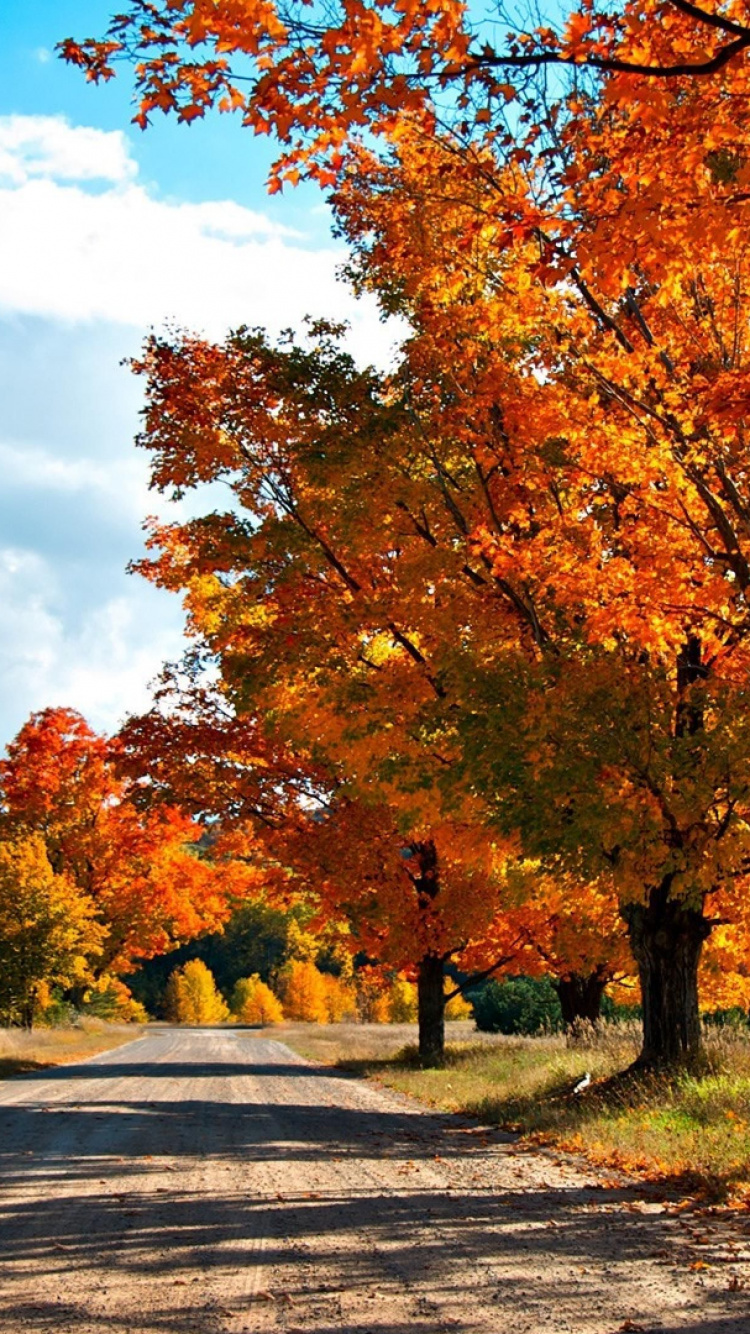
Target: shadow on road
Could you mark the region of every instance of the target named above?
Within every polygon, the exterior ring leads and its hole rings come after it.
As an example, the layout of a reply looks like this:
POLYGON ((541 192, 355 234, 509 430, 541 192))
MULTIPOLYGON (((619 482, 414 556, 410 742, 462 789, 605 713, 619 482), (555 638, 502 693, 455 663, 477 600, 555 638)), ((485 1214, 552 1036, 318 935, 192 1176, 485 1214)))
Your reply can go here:
POLYGON ((167 1079, 202 1079, 268 1076, 288 1078, 301 1077, 352 1078, 334 1070, 313 1065, 291 1063, 213 1062, 198 1063, 188 1062, 153 1061, 149 1062, 108 1062, 94 1066, 85 1064, 58 1067, 23 1076, 25 1084, 37 1079, 47 1082, 65 1082, 78 1079, 111 1079, 132 1077, 162 1080, 167 1079))
MULTIPOLYGON (((59 1080, 71 1081, 68 1101, 0 1105, 0 1178, 8 1190, 0 1210, 0 1255, 7 1264, 33 1273, 40 1300, 6 1292, 0 1311, 0 1329, 82 1333, 101 1328, 86 1295, 122 1276, 165 1288, 158 1310, 107 1312, 109 1328, 143 1334, 182 1334, 223 1329, 204 1291, 244 1266, 285 1273, 291 1299, 317 1311, 316 1334, 341 1334, 334 1292, 314 1275, 336 1272, 343 1290, 361 1292, 364 1302, 373 1286, 409 1290, 416 1249, 420 1274, 449 1301, 458 1301, 475 1266, 497 1274, 498 1312, 506 1323, 516 1300, 539 1313, 540 1330, 561 1300, 601 1301, 603 1266, 614 1312, 622 1263, 652 1261, 664 1251, 664 1219, 628 1209, 644 1192, 639 1186, 498 1187, 498 1154, 511 1156, 502 1180, 513 1179, 513 1140, 494 1132, 480 1132, 455 1116, 342 1105, 331 1072, 306 1065, 264 1063, 111 1062, 45 1073, 38 1092, 56 1093, 59 1080), (143 1079, 159 1094, 166 1079, 185 1079, 184 1094, 203 1078, 232 1078, 223 1097, 143 1097, 143 1079), (297 1083, 298 1100, 285 1102, 275 1079, 316 1080, 309 1104, 297 1083), (52 1299, 60 1275, 81 1274, 80 1301, 52 1299), (319 1164, 326 1174, 326 1190, 300 1189, 299 1182, 315 1179, 301 1164, 319 1164), (301 1296, 296 1289, 310 1254, 316 1269, 301 1296), (395 1160, 386 1190, 378 1168, 384 1159, 395 1160), (203 1162, 211 1164, 210 1184, 200 1185, 203 1162), (342 1250, 342 1234, 362 1241, 342 1250), (100 1080, 123 1081, 109 1093, 100 1080), (181 1301, 169 1303, 172 1283, 181 1301), (199 1270, 203 1280, 183 1278, 199 1270)), ((703 1319, 686 1312, 681 1334, 750 1334, 746 1292, 727 1292, 719 1297, 728 1314, 703 1319)), ((369 1334, 413 1334, 430 1329, 429 1314, 399 1323, 380 1322, 374 1301, 369 1334)), ((248 1317, 261 1299, 243 1295, 226 1298, 237 1313, 248 1317)), ((665 1286, 676 1262, 686 1269, 688 1260, 670 1255, 663 1262, 665 1286)))

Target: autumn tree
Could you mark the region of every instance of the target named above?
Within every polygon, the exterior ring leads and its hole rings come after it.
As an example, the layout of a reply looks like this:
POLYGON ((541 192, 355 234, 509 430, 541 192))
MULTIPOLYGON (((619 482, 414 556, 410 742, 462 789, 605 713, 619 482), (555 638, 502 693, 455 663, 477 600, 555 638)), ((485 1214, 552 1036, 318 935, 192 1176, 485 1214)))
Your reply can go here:
MULTIPOLYGON (((152 347, 152 440, 158 451, 156 477, 188 479, 200 460, 198 440, 226 476, 237 466, 244 485, 275 487, 264 536, 273 535, 280 506, 283 530, 303 534, 283 569, 295 576, 300 543, 318 559, 317 590, 336 629, 327 642, 329 682, 347 708, 339 711, 350 774, 365 763, 369 780, 383 761, 403 774, 429 754, 435 771, 457 772, 445 729, 445 700, 469 702, 485 689, 471 659, 480 636, 492 635, 492 722, 510 718, 530 760, 541 755, 563 785, 575 778, 574 750, 546 744, 537 720, 554 736, 554 712, 578 711, 577 743, 590 759, 580 770, 597 793, 616 791, 603 814, 615 830, 622 805, 636 841, 632 856, 600 834, 592 841, 559 796, 551 809, 567 812, 567 835, 555 834, 564 869, 586 882, 612 870, 630 927, 648 1014, 650 996, 672 998, 664 1011, 647 1019, 646 1059, 676 1056, 697 1044, 697 967, 711 917, 705 894, 720 895, 743 864, 743 808, 724 781, 730 746, 739 793, 743 786, 742 699, 731 679, 743 652, 727 597, 741 613, 742 558, 701 474, 689 469, 671 443, 676 411, 696 412, 695 369, 680 388, 655 344, 645 339, 641 362, 566 292, 531 284, 527 248, 505 256, 502 295, 477 283, 478 257, 497 265, 496 225, 476 242, 470 266, 454 260, 448 300, 433 299, 440 250, 424 250, 430 202, 435 205, 435 237, 448 208, 444 198, 424 200, 420 214, 399 213, 392 191, 378 195, 366 220, 377 245, 398 226, 398 245, 378 250, 369 272, 394 291, 408 253, 422 258, 400 288, 418 330, 393 388, 408 390, 408 409, 381 389, 354 385, 349 451, 312 456, 319 473, 301 472, 300 425, 310 430, 310 399, 288 398, 290 361, 268 365, 268 350, 256 336, 232 340, 225 360, 203 344, 152 347), (629 373, 668 377, 672 406, 663 450, 654 451, 655 427, 648 412, 643 420, 617 389, 621 354, 629 373), (701 754, 709 745, 716 760, 699 762, 704 775, 716 775, 682 825, 662 786, 679 793, 678 755, 701 754), (624 716, 638 717, 648 700, 659 705, 643 737, 671 756, 662 781, 629 754, 624 716), (699 616, 706 644, 726 662, 712 695, 711 742, 702 707, 689 703, 704 686, 704 665, 684 637, 699 616), (240 394, 252 405, 218 441, 201 387, 210 377, 223 408, 240 394), (327 534, 309 520, 328 498, 325 468, 334 463, 345 530, 334 548, 327 506, 327 534), (629 700, 607 736, 615 748, 605 762, 600 733, 586 731, 593 701, 603 692, 610 710, 629 700), (590 358, 575 377, 560 360, 559 328, 568 328, 590 358), (403 679, 398 759, 386 728, 375 734, 373 719, 390 720, 398 677, 403 679), (252 478, 252 446, 262 422, 275 451, 252 478), (633 816, 644 789, 662 828, 658 838, 633 816), (714 528, 727 549, 728 573, 705 561, 714 528), (295 434, 280 407, 279 384, 296 412, 295 434), (693 909, 694 875, 715 877, 693 909), (521 727, 513 701, 537 697, 544 707, 525 708, 521 727), (687 880, 676 880, 675 846, 688 861, 687 880), (358 447, 377 422, 378 453, 358 447), (511 281, 526 299, 515 308, 505 300, 511 281), (528 375, 530 345, 546 373, 528 375), (601 782, 602 763, 618 776, 616 789, 601 782), (653 956, 653 940, 671 941, 663 956, 653 956), (205 429, 192 437, 194 403, 205 429), (279 474, 280 447, 295 446, 279 474), (679 964, 676 940, 692 941, 679 964), (662 502, 654 510, 650 488, 657 483, 662 502), (408 631, 393 617, 408 607, 408 631), (357 577, 368 554, 368 584, 357 577), (568 435, 549 435, 564 418, 568 435), (637 471, 647 465, 645 490, 637 471), (419 216, 421 236, 408 221, 419 216), (713 726, 720 715, 732 729, 713 726), (630 867, 640 866, 636 889, 630 867)), ((266 620, 253 613, 253 582, 214 583, 207 603, 204 551, 221 552, 213 524, 158 534, 163 553, 152 570, 167 585, 187 588, 194 619, 201 604, 227 609, 213 641, 232 662, 228 633, 243 624, 243 652, 236 655, 238 692, 252 689, 249 662, 288 662, 298 716, 316 719, 315 705, 303 669, 308 644, 315 653, 320 687, 319 602, 295 600, 294 634, 287 634, 283 616, 268 617, 267 582, 261 584, 266 620)), ((488 773, 490 805, 512 810, 502 793, 523 774, 535 798, 525 806, 544 835, 554 829, 537 783, 536 765, 488 773)), ((661 316, 675 338, 683 338, 692 299, 689 290, 661 316)), ((332 366, 295 355, 291 370, 310 385, 332 366)), ((231 517, 223 520, 231 569, 237 569, 242 535, 231 517)), ((528 848, 538 850, 533 819, 521 818, 528 848)), ((419 146, 408 168, 422 181, 425 151, 419 146)), ((451 180, 456 222, 474 201, 457 199, 451 180)))
MULTIPOLYGON (((342 142, 364 128, 382 137, 396 133, 402 115, 451 117, 466 138, 475 130, 499 122, 508 133, 502 110, 509 101, 535 98, 530 73, 557 68, 606 76, 613 96, 627 105, 640 99, 663 112, 662 89, 693 92, 708 124, 706 98, 722 129, 729 124, 728 92, 743 106, 750 32, 742 11, 729 13, 683 0, 636 0, 622 6, 588 3, 574 5, 564 20, 557 11, 539 24, 537 11, 530 10, 528 25, 515 31, 491 12, 483 17, 454 0, 427 7, 412 4, 393 7, 384 0, 340 0, 337 4, 300 7, 286 0, 266 0, 238 9, 228 0, 133 0, 112 18, 105 37, 80 42, 70 38, 60 43, 61 56, 84 70, 89 80, 110 79, 125 59, 134 69, 138 124, 145 127, 156 110, 188 123, 213 108, 237 114, 257 133, 276 135, 282 147, 276 176, 294 182, 303 169, 327 185, 336 171, 342 142)), ((682 119, 695 129, 694 108, 689 106, 682 119)), ((735 133, 741 133, 748 123, 740 110, 735 133)), ((561 84, 553 79, 547 86, 553 96, 561 84)))
POLYGON ((237 979, 230 1001, 230 1010, 235 1020, 240 1023, 265 1025, 280 1023, 283 1019, 283 1009, 281 1003, 269 986, 262 981, 257 974, 246 978, 237 979))
MULTIPOLYGON (((564 1023, 573 1029, 582 1022, 595 1023, 601 1018, 603 999, 607 988, 629 988, 637 1000, 636 966, 629 948, 627 931, 612 876, 602 874, 598 881, 580 882, 557 866, 554 874, 546 873, 542 862, 520 861, 506 867, 505 911, 494 921, 481 948, 481 954, 508 952, 508 961, 501 970, 502 976, 548 976, 558 995, 564 1023), (510 952, 511 932, 516 948, 510 952)), ((463 968, 474 962, 471 948, 462 959, 463 968)))
POLYGON ((95 973, 128 971, 134 960, 148 957, 220 924, 226 918, 231 891, 241 892, 246 879, 242 866, 229 862, 221 867, 198 855, 202 829, 176 807, 160 807, 143 812, 136 800, 138 783, 122 781, 116 774, 113 747, 72 710, 52 709, 33 715, 8 748, 6 759, 0 761, 0 827, 5 838, 25 838, 35 835, 42 839, 51 868, 93 904, 102 933, 94 965, 95 973))
POLYGON ((210 1025, 222 1023, 229 1017, 229 1009, 216 987, 211 972, 201 960, 193 960, 174 970, 170 977, 165 998, 167 1017, 175 1023, 194 1025, 210 1025))
POLYGON ((38 995, 43 987, 58 986, 65 988, 84 985, 91 977, 91 969, 101 951, 105 932, 96 920, 95 904, 66 875, 54 873, 48 859, 43 838, 38 833, 25 836, 0 839, 0 1013, 4 1022, 17 1023, 31 1029, 38 995))
POLYGON ((278 986, 287 1019, 298 1022, 327 1023, 328 1018, 325 983, 322 975, 312 961, 292 959, 280 971, 278 978, 278 986))
POLYGON ((417 1019, 417 997, 415 985, 406 977, 398 974, 391 983, 388 993, 389 1021, 393 1023, 411 1023, 417 1019))
MULTIPOLYGON (((304 877, 312 852, 330 842, 324 865, 312 866, 310 884, 329 909, 347 914, 375 958, 419 970, 423 1052, 442 1050, 443 973, 446 962, 473 943, 476 950, 500 903, 502 853, 482 829, 483 809, 475 793, 443 818, 439 809, 442 775, 453 768, 459 659, 454 646, 463 626, 501 643, 533 631, 534 613, 472 548, 471 533, 493 506, 484 470, 495 466, 491 456, 471 453, 453 421, 445 431, 424 358, 417 364, 428 409, 415 418, 416 387, 403 371, 387 386, 371 372, 360 372, 336 346, 333 330, 318 327, 312 348, 273 346, 260 334, 243 332, 220 349, 189 338, 172 344, 153 339, 139 368, 149 375, 149 409, 143 441, 153 452, 155 483, 183 488, 216 475, 228 480, 251 519, 250 527, 230 514, 153 532, 154 558, 140 566, 149 577, 185 594, 191 623, 221 666, 224 689, 239 712, 270 717, 292 751, 314 751, 319 761, 319 814, 281 854, 304 877), (341 784, 364 795, 364 801, 334 795, 341 784), (447 491, 447 476, 466 493, 458 501, 447 491)), ((480 971, 512 956, 517 929, 507 928, 502 952, 482 958, 480 971)), ((608 977, 609 960, 598 959, 596 987, 608 977)))

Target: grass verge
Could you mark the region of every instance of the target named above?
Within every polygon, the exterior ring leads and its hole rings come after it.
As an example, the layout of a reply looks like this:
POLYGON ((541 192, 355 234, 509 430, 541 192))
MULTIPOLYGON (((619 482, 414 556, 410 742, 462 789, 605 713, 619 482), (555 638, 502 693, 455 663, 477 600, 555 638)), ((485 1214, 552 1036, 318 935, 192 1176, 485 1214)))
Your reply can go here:
POLYGON ((80 1023, 70 1027, 40 1028, 31 1031, 9 1028, 0 1028, 0 1079, 19 1074, 74 1062, 124 1044, 138 1036, 140 1030, 132 1025, 115 1025, 92 1019, 82 1019, 80 1023))
POLYGON ((466 1023, 449 1025, 446 1061, 441 1069, 420 1069, 415 1057, 414 1026, 287 1025, 273 1031, 303 1055, 369 1077, 443 1111, 474 1115, 483 1122, 516 1131, 529 1142, 552 1145, 581 1155, 601 1167, 617 1168, 662 1184, 668 1192, 715 1201, 745 1201, 750 1208, 750 1036, 726 1028, 706 1033, 706 1069, 700 1074, 621 1075, 638 1053, 638 1027, 609 1026, 574 1043, 562 1037, 520 1038, 479 1035, 466 1023), (592 1080, 580 1095, 572 1091, 586 1073, 592 1080))

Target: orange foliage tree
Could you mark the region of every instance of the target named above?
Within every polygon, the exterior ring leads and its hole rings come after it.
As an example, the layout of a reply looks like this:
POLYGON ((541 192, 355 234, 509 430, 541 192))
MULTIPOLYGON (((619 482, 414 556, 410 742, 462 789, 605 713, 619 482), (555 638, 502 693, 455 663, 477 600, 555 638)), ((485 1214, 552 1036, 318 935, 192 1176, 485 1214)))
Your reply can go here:
MULTIPOLYGON (((493 468, 426 413, 414 420, 417 387, 436 417, 432 386, 400 377, 385 386, 372 372, 359 372, 335 344, 336 331, 318 326, 313 347, 273 347, 258 333, 242 332, 221 349, 195 340, 152 341, 139 368, 149 376, 149 408, 142 442, 153 450, 155 483, 183 488, 219 475, 231 484, 251 523, 228 513, 152 533, 156 558, 140 566, 148 576, 185 594, 191 624, 221 663, 224 688, 242 713, 270 716, 295 754, 316 754, 319 783, 330 783, 326 819, 311 821, 284 855, 304 877, 304 861, 332 839, 326 865, 311 868, 328 909, 347 912, 373 955, 396 966, 422 968, 421 1013, 435 1012, 423 1035, 442 1012, 444 964, 473 943, 473 958, 482 971, 512 957, 521 926, 506 917, 504 949, 481 957, 481 937, 502 904, 502 851, 482 828, 484 805, 466 792, 440 813, 440 784, 455 759, 457 679, 465 671, 455 644, 467 625, 490 648, 517 634, 520 600, 473 549, 471 534, 493 506, 484 470, 493 468), (333 800, 341 782, 365 800, 333 800), (330 867, 344 868, 338 892, 330 867), (461 489, 459 500, 449 493, 447 476, 461 489), (378 880, 378 908, 370 886, 378 880)), ((612 960, 598 958, 594 967, 593 992, 609 977, 612 960)), ((533 608, 523 611, 524 630, 533 630, 533 608)))
POLYGON ((291 1021, 323 1023, 328 1022, 328 1007, 326 1001, 326 988, 323 976, 311 960, 290 959, 279 972, 278 985, 286 1018, 291 1021))
POLYGON ((238 979, 234 987, 230 1002, 230 1009, 233 1017, 238 1023, 267 1025, 280 1023, 283 1019, 283 1009, 281 1003, 269 986, 262 981, 258 975, 238 979))
POLYGON ((70 881, 92 904, 104 936, 94 966, 95 973, 128 971, 136 960, 150 957, 219 925, 227 917, 232 890, 241 892, 247 879, 244 869, 234 864, 215 865, 200 855, 201 828, 175 806, 142 812, 135 802, 139 786, 117 777, 115 770, 116 747, 93 732, 79 715, 67 709, 48 709, 31 717, 8 748, 7 758, 0 762, 0 821, 4 837, 41 836, 52 871, 70 881))
MULTIPOLYGON (((386 165, 357 153, 360 170, 340 187, 347 228, 359 246, 359 276, 408 314, 416 331, 407 354, 431 392, 431 438, 463 437, 463 453, 503 472, 489 489, 488 513, 463 523, 471 544, 516 609, 530 648, 521 659, 488 662, 471 681, 476 716, 465 713, 464 772, 532 849, 583 882, 612 873, 638 965, 644 1002, 644 1060, 679 1059, 699 1044, 697 976, 702 947, 715 922, 736 918, 746 861, 748 717, 744 701, 743 403, 738 395, 745 349, 738 238, 716 224, 713 249, 702 232, 669 251, 659 230, 650 281, 642 232, 637 272, 622 298, 622 255, 599 215, 574 214, 576 251, 588 264, 583 282, 562 284, 555 251, 526 227, 508 237, 506 207, 515 178, 484 154, 480 171, 435 139, 426 142, 406 128, 396 161, 386 165), (360 169, 369 160, 372 185, 360 169)), ((471 497, 455 461, 449 475, 471 497)))
MULTIPOLYGON (((448 693, 429 663, 434 644, 447 645, 456 628, 466 564, 414 529, 405 500, 420 480, 402 476, 400 431, 412 431, 407 412, 336 347, 335 331, 319 325, 311 348, 271 346, 260 334, 242 333, 221 349, 190 339, 172 345, 153 339, 139 368, 149 376, 149 409, 143 442, 153 450, 156 485, 185 488, 221 475, 234 489, 241 511, 153 532, 150 546, 160 554, 140 566, 149 577, 185 593, 191 626, 221 666, 223 690, 242 718, 270 717, 282 741, 295 756, 311 755, 318 766, 317 783, 329 794, 324 821, 295 821, 306 826, 296 842, 298 875, 332 828, 339 867, 348 864, 348 875, 337 897, 335 876, 325 874, 320 884, 326 908, 345 911, 376 958, 419 971, 421 1047, 425 1055, 442 1050, 443 974, 446 962, 473 940, 497 910, 500 881, 487 875, 498 854, 478 828, 471 799, 441 817, 434 774, 449 762, 433 722, 431 740, 419 720, 426 706, 442 709, 448 693), (381 855, 379 909, 373 913, 370 867, 381 855), (342 785, 361 795, 359 805, 338 798, 342 785), (433 577, 439 579, 439 596, 426 590, 433 577), (388 510, 407 510, 398 526, 388 510), (352 906, 358 893, 369 914, 352 906)), ((191 764, 188 782, 202 767, 191 764)), ((288 842, 283 859, 296 856, 288 842)))

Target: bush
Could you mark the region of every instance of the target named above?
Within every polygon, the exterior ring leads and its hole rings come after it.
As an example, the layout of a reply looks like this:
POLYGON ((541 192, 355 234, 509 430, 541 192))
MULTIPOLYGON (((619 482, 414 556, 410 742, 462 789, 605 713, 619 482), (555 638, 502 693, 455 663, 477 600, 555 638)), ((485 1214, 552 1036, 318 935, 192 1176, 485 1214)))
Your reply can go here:
POLYGON ((496 1032, 511 1035, 534 1035, 544 1032, 557 1032, 563 1028, 562 1015, 558 998, 551 981, 548 977, 535 978, 519 977, 501 981, 492 980, 471 995, 471 999, 477 1028, 486 1032, 496 1032))
POLYGON ((90 986, 86 993, 82 1012, 108 1022, 147 1023, 149 1017, 143 1005, 132 997, 130 990, 121 980, 105 974, 90 986))
POLYGON ((239 1023, 268 1025, 282 1022, 284 1017, 283 1008, 277 996, 260 978, 257 973, 249 977, 238 979, 234 987, 230 1003, 230 1008, 233 1018, 239 1023))

